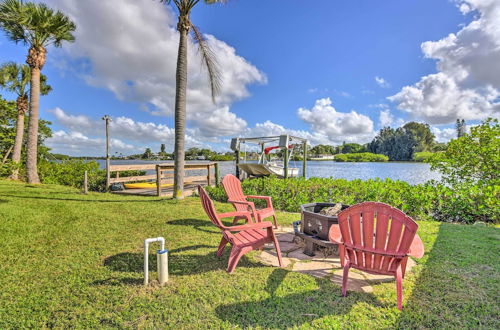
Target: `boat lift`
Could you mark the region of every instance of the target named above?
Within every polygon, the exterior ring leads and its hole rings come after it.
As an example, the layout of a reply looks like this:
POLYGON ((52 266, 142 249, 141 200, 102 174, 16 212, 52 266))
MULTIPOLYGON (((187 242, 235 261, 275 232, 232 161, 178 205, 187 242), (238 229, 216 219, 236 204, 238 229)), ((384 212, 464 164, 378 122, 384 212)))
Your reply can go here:
POLYGON ((302 145, 303 162, 302 167, 302 177, 306 177, 307 146, 308 142, 307 139, 288 135, 281 135, 279 136, 242 138, 233 138, 231 141, 231 149, 235 152, 236 166, 236 176, 240 179, 240 170, 243 170, 250 175, 259 176, 264 176, 274 174, 278 175, 280 177, 287 178, 298 175, 298 169, 291 169, 289 166, 289 161, 293 152, 294 145, 302 145), (258 164, 252 163, 240 163, 241 144, 245 145, 248 143, 260 145, 261 153, 258 164), (281 149, 283 152, 284 158, 282 167, 275 164, 266 164, 266 156, 272 149, 281 149))

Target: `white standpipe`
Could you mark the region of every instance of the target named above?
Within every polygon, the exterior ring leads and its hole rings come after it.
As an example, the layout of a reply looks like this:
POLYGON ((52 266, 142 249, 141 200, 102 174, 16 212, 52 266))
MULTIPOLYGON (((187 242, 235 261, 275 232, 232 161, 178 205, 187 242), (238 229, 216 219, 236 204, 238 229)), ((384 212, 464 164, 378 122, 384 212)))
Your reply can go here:
POLYGON ((168 250, 165 249, 165 241, 163 237, 158 237, 156 238, 149 238, 145 239, 144 244, 144 285, 148 285, 149 275, 149 267, 148 263, 149 253, 149 243, 160 242, 160 250, 157 250, 158 279, 161 286, 163 286, 168 280, 168 250))

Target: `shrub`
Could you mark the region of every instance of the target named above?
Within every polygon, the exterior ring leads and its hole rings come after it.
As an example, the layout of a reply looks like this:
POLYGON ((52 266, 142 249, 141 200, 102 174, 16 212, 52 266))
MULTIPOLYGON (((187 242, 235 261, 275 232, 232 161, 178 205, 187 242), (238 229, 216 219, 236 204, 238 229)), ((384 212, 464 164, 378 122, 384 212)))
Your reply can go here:
POLYGON ((0 177, 7 177, 11 174, 13 169, 13 165, 11 161, 9 160, 5 161, 7 162, 1 163, 0 164, 0 177))
POLYGON ((494 119, 488 119, 480 125, 471 128, 471 133, 449 142, 447 150, 436 154, 430 158, 431 169, 441 172, 444 181, 451 185, 472 184, 483 186, 500 185, 500 126, 498 120, 494 119))
MULTIPOLYGON (((354 204, 366 201, 380 201, 401 209, 416 220, 428 220, 433 219, 441 221, 471 223, 478 221, 498 223, 500 216, 499 191, 498 187, 492 187, 488 190, 472 187, 456 190, 435 181, 420 185, 411 185, 405 182, 386 179, 364 180, 351 180, 324 178, 312 178, 308 179, 298 178, 284 180, 271 177, 243 181, 242 185, 245 193, 249 195, 266 195, 272 197, 274 207, 281 210, 299 213, 301 204, 316 202, 341 202, 345 204, 354 204)), ((207 190, 213 199, 224 202, 227 198, 222 187, 207 187, 207 190)))
POLYGON ((413 156, 413 160, 417 162, 425 162, 429 160, 434 154, 433 152, 415 152, 413 156))
POLYGON ((334 160, 338 162, 384 162, 389 160, 390 159, 386 156, 381 154, 376 154, 370 153, 364 152, 366 153, 359 153, 341 154, 336 154, 334 160))
POLYGON ((73 160, 64 160, 60 162, 41 161, 38 168, 41 182, 47 184, 57 184, 66 185, 82 189, 84 181, 84 174, 86 170, 88 173, 88 180, 89 190, 96 191, 105 191, 106 171, 99 168, 99 164, 95 161, 73 160))

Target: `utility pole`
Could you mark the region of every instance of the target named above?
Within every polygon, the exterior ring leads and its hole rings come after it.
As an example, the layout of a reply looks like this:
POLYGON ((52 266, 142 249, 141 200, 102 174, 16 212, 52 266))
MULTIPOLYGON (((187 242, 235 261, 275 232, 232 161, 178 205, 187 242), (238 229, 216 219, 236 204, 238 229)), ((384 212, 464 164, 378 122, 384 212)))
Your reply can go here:
POLYGON ((108 115, 106 115, 101 119, 105 121, 106 133, 106 190, 109 190, 110 184, 110 156, 109 152, 110 148, 109 141, 109 124, 111 121, 111 117, 108 115))

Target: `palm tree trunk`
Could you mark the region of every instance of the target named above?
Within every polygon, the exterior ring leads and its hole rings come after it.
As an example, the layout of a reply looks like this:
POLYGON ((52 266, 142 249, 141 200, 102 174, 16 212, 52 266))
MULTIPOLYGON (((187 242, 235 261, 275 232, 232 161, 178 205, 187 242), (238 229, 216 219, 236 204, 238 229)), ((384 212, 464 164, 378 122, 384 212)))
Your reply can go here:
POLYGON ((27 103, 27 98, 24 96, 19 96, 17 100, 17 112, 18 112, 16 124, 16 134, 15 139, 12 156, 12 160, 15 167, 11 173, 10 178, 14 180, 18 180, 19 176, 19 172, 18 165, 21 159, 21 153, 23 141, 24 133, 24 125, 25 115, 27 103))
POLYGON ((39 108, 40 86, 40 67, 31 67, 30 96, 30 104, 28 128, 27 155, 27 173, 28 183, 36 184, 40 182, 37 169, 38 145, 38 132, 39 108))
POLYGON ((179 28, 180 35, 176 74, 176 87, 175 110, 175 144, 174 153, 175 157, 174 168, 174 198, 179 199, 184 199, 183 189, 184 187, 185 143, 186 109, 187 70, 187 39, 188 29, 179 28))

